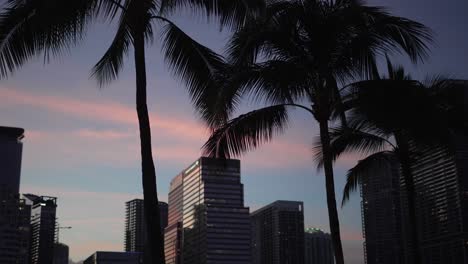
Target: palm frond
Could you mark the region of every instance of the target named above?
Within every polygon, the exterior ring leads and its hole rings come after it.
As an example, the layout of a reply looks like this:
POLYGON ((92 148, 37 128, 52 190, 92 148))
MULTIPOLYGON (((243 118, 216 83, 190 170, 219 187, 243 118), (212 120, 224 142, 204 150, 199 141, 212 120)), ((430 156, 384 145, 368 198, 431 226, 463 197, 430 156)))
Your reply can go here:
MULTIPOLYGON (((330 138, 331 142, 330 144, 333 160, 337 160, 342 155, 348 153, 352 153, 369 154, 382 151, 390 148, 393 146, 386 135, 378 133, 377 129, 373 129, 369 127, 364 127, 362 123, 358 125, 351 121, 350 126, 345 127, 341 126, 340 127, 330 128, 330 138)), ((316 140, 314 147, 315 159, 320 170, 323 166, 323 161, 322 148, 320 140, 316 140)))
POLYGON ((285 105, 274 105, 256 110, 240 116, 231 120, 223 126, 214 131, 208 141, 204 144, 203 149, 204 154, 210 156, 228 158, 232 156, 237 156, 243 153, 254 149, 263 143, 270 142, 275 134, 282 133, 287 126, 288 122, 288 113, 285 105))
POLYGON ((131 29, 128 23, 128 15, 125 13, 123 13, 120 19, 118 29, 113 41, 110 46, 106 52, 103 56, 93 68, 91 76, 97 79, 98 83, 102 86, 116 79, 118 76, 123 66, 125 56, 128 54, 129 48, 132 43, 131 29))
POLYGON ((392 171, 399 164, 398 159, 394 151, 384 151, 373 154, 369 156, 363 160, 359 161, 358 164, 348 171, 346 183, 343 192, 342 206, 344 206, 350 197, 351 193, 355 192, 365 179, 371 177, 381 177, 385 173, 392 173, 391 169, 392 171))
POLYGON ((429 50, 429 44, 432 43, 432 31, 421 23, 401 17, 393 16, 381 7, 364 6, 360 1, 351 1, 353 4, 346 4, 333 13, 333 28, 337 28, 342 29, 337 32, 336 51, 333 58, 333 63, 337 76, 373 78, 376 70, 373 64, 377 56, 389 53, 400 53, 408 55, 413 62, 421 61, 427 58, 429 50))
POLYGON ((270 102, 275 104, 284 103, 290 103, 298 101, 306 95, 311 88, 312 83, 308 80, 310 74, 303 64, 300 58, 294 58, 288 61, 280 60, 270 60, 266 62, 240 68, 238 72, 233 74, 230 81, 239 86, 245 86, 244 94, 251 96, 253 100, 270 102))
POLYGON ((162 15, 170 14, 175 11, 181 8, 191 8, 194 12, 207 17, 214 16, 218 18, 222 26, 225 26, 233 28, 238 28, 244 24, 246 20, 257 15, 264 7, 264 1, 260 0, 162 0, 160 6, 159 14, 162 15))
POLYGON ((300 33, 295 30, 295 26, 298 22, 298 15, 303 8, 299 1, 271 1, 268 5, 263 15, 250 20, 239 30, 234 33, 227 47, 228 59, 231 63, 236 65, 252 63, 256 61, 257 57, 264 56, 268 58, 279 59, 294 57, 307 57, 306 49, 302 43, 298 42, 300 33))
POLYGON ((224 62, 222 57, 210 49, 200 44, 190 37, 174 24, 167 20, 167 23, 165 27, 163 43, 163 49, 166 61, 170 66, 175 75, 181 79, 186 85, 190 94, 193 103, 195 107, 207 120, 210 112, 214 108, 208 109, 210 103, 215 103, 223 80, 218 81, 217 77, 221 75, 217 72, 222 72, 227 66, 224 62))
POLYGON ((32 0, 28 1, 16 0, 12 0, 7 3, 0 13, 0 77, 6 77, 24 64, 28 60, 41 54, 44 54, 44 61, 47 62, 51 56, 56 56, 69 49, 82 39, 89 23, 96 17, 100 15, 111 16, 115 10, 109 0, 69 0, 65 1, 57 0, 32 0))

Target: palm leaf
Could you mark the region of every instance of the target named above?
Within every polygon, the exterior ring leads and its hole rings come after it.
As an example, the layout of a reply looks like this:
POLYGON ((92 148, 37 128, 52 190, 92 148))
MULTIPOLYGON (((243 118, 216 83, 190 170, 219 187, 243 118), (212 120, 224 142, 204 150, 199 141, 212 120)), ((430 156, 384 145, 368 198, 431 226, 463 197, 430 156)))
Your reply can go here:
POLYGON ((162 0, 160 6, 160 11, 158 15, 164 15, 171 14, 175 11, 181 8, 190 8, 196 13, 200 14, 203 16, 210 16, 212 15, 218 17, 221 24, 221 26, 226 26, 234 28, 237 28, 244 24, 247 19, 256 15, 260 10, 264 8, 264 1, 260 0, 162 0))
POLYGON ((129 14, 125 12, 121 15, 117 32, 110 46, 106 52, 103 56, 93 68, 92 73, 92 77, 96 78, 101 86, 114 80, 117 78, 123 66, 124 58, 128 53, 130 45, 132 44, 131 27, 129 23, 129 14))
POLYGON ((221 157, 228 158, 232 156, 237 156, 243 153, 257 148, 260 144, 271 141, 275 134, 282 133, 287 126, 288 122, 288 115, 286 105, 274 105, 256 110, 240 116, 231 120, 221 127, 214 131, 209 139, 203 146, 204 154, 213 157, 221 157))
POLYGON ((59 55, 64 51, 68 50, 81 40, 86 30, 89 23, 96 17, 100 15, 107 16, 112 16, 116 10, 110 0, 69 0, 65 1, 57 0, 32 0, 28 1, 16 0, 7 3, 0 13, 0 77, 6 77, 11 73, 21 66, 28 60, 41 54, 44 54, 44 61, 48 61, 51 56, 59 55))
POLYGON ((384 151, 373 154, 369 156, 363 160, 359 161, 358 164, 348 171, 346 183, 343 192, 342 206, 344 206, 349 199, 351 194, 360 186, 365 178, 372 177, 378 177, 378 175, 383 173, 391 169, 398 164, 398 159, 394 151, 384 151))
MULTIPOLYGON (((348 153, 353 153, 368 154, 382 151, 394 145, 388 140, 388 135, 381 133, 376 129, 372 129, 371 127, 360 126, 363 124, 356 125, 353 121, 347 128, 342 126, 330 129, 330 138, 331 142, 330 145, 334 162, 342 155, 348 153)), ((322 147, 319 138, 314 145, 315 160, 319 169, 323 167, 322 147)))
POLYGON ((193 103, 196 109, 208 120, 210 116, 209 112, 213 111, 213 106, 218 98, 218 94, 223 80, 219 78, 218 72, 222 72, 227 66, 224 62, 222 57, 217 54, 213 51, 195 41, 174 24, 166 20, 163 43, 163 48, 165 59, 170 66, 175 75, 179 77, 186 85, 190 94, 193 103))

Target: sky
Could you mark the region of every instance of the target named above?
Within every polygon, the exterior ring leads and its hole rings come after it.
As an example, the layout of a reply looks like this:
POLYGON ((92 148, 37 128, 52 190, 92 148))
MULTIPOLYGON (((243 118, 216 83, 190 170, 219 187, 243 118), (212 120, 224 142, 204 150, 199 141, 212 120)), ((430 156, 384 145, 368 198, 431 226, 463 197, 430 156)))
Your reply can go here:
MULTIPOLYGON (((109 45, 115 28, 111 25, 97 24, 91 28, 85 40, 68 54, 44 64, 42 58, 37 58, 6 80, 0 80, 0 125, 25 128, 21 185, 21 192, 58 197, 58 220, 61 226, 72 226, 60 231, 60 241, 70 245, 70 256, 74 261, 83 260, 97 250, 123 250, 125 202, 142 196, 137 120, 134 107, 135 97, 135 82, 132 60, 127 60, 127 64, 119 79, 108 86, 99 88, 95 80, 90 79, 90 70, 109 45)), ((276 200, 303 200, 306 226, 329 230, 323 173, 316 170, 312 155, 312 145, 317 134, 317 126, 307 113, 298 111, 293 113, 292 121, 286 133, 271 143, 241 157, 246 206, 254 210, 276 200)), ((170 180, 201 155, 200 149, 209 134, 191 106, 185 87, 168 71, 160 51, 160 42, 157 38, 152 47, 147 49, 148 81, 148 94, 159 195, 160 200, 166 201, 170 180)), ((404 59, 397 61, 408 67, 416 78, 422 79, 431 75, 441 75, 468 80, 468 38, 465 28, 468 23, 468 2, 463 0, 394 0, 390 1, 374 0, 368 4, 387 6, 392 13, 422 22, 434 30, 435 38, 430 60, 416 67, 411 65, 404 59)), ((347 264, 363 263, 362 233, 359 194, 354 194, 349 205, 339 209, 342 237, 347 264)), ((218 25, 184 13, 173 18, 179 26, 200 42, 221 53, 229 35, 227 31, 220 32, 218 25)), ((346 170, 353 166, 359 157, 347 156, 335 164, 337 201, 340 201, 346 170)), ((255 107, 247 103, 241 111, 255 107)))

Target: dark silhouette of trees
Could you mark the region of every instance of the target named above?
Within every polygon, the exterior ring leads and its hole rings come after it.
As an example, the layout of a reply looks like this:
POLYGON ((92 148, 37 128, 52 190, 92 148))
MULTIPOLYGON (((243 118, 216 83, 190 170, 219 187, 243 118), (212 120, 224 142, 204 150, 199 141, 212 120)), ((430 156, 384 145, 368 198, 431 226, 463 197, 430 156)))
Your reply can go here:
POLYGON ((26 0, 8 0, 0 13, 0 75, 3 79, 34 57, 43 54, 46 61, 74 47, 85 35, 87 28, 99 17, 118 23, 118 28, 115 37, 106 53, 94 67, 92 75, 103 86, 118 77, 130 48, 133 46, 136 77, 136 106, 139 124, 142 166, 142 178, 145 214, 148 236, 148 242, 145 254, 145 263, 164 263, 163 236, 161 232, 156 181, 156 175, 152 152, 150 123, 147 105, 145 47, 153 38, 158 26, 163 29, 163 50, 166 60, 177 75, 191 85, 202 85, 210 79, 214 68, 221 62, 220 57, 188 36, 167 17, 183 8, 188 8, 201 15, 211 15, 218 18, 222 26, 237 27, 243 24, 247 13, 254 12, 263 2, 255 0, 244 1, 240 0, 26 0))
POLYGON ((236 32, 229 43, 227 64, 221 67, 210 85, 202 87, 196 105, 202 115, 215 130, 204 147, 206 154, 218 157, 227 157, 244 153, 272 140, 275 134, 283 132, 287 126, 289 109, 296 108, 305 110, 319 123, 321 147, 326 182, 327 200, 331 233, 337 264, 344 264, 335 194, 333 170, 333 155, 330 143, 329 123, 339 118, 345 126, 344 106, 340 97, 339 86, 353 79, 374 75, 376 71, 376 58, 388 52, 400 51, 406 54, 415 62, 427 56, 427 44, 431 39, 430 30, 421 24, 407 19, 391 15, 384 8, 365 6, 362 1, 345 0, 341 1, 320 1, 316 0, 304 1, 270 1, 259 16, 248 19, 246 25, 236 32), (226 121, 234 114, 240 102, 246 96, 255 101, 267 104, 267 106, 226 121))
POLYGON ((381 79, 378 75, 371 81, 364 81, 352 84, 344 92, 344 103, 348 108, 348 118, 349 122, 347 127, 338 127, 331 129, 331 147, 334 159, 347 152, 357 152, 370 155, 362 160, 348 171, 346 184, 343 193, 343 206, 349 198, 350 194, 356 190, 365 177, 379 177, 374 171, 388 169, 396 162, 400 165, 407 199, 409 228, 414 263, 421 263, 421 255, 416 217, 416 194, 411 167, 412 161, 419 149, 431 146, 448 144, 450 135, 460 129, 454 126, 460 119, 461 112, 454 111, 452 101, 442 99, 441 95, 451 89, 454 84, 451 80, 436 78, 425 84, 413 80, 407 75, 402 67, 394 67, 387 58, 388 76, 381 79), (450 123, 450 119, 458 121, 450 123))

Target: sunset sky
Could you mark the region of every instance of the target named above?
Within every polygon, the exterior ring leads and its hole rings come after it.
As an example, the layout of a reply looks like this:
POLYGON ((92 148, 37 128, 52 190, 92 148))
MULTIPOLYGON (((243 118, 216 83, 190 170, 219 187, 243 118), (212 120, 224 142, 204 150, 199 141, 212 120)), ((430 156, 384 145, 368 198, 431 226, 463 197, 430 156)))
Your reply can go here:
MULTIPOLYGON (((85 41, 70 52, 46 65, 41 57, 29 64, 8 79, 0 81, 0 126, 22 126, 25 130, 21 186, 21 192, 58 197, 58 216, 60 225, 74 228, 60 232, 60 240, 70 246, 70 255, 73 260, 83 260, 97 250, 123 250, 124 230, 124 202, 142 196, 137 119, 134 107, 135 95, 133 63, 130 59, 119 80, 106 87, 98 88, 96 81, 90 78, 90 69, 103 53, 110 42, 115 29, 112 25, 98 24, 91 29, 85 41)), ((241 158, 242 174, 247 205, 253 210, 276 200, 304 200, 306 225, 329 230, 323 174, 315 169, 312 156, 312 146, 318 130, 308 113, 297 111, 286 134, 260 149, 241 158)), ((159 38, 147 52, 149 105, 160 200, 167 201, 169 181, 189 164, 200 156, 200 148, 208 136, 207 130, 193 110, 184 87, 166 68, 160 50, 159 38)), ((468 39, 465 28, 468 24, 468 2, 460 0, 437 1, 433 0, 373 0, 368 4, 388 6, 394 14, 414 19, 434 29, 436 41, 430 60, 416 70, 404 60, 398 62, 406 64, 416 78, 423 79, 428 75, 437 74, 468 80, 468 39)), ((340 210, 341 229, 347 263, 353 264, 362 263, 363 257, 360 209, 360 197, 356 194, 349 205, 340 210)), ((184 13, 173 19, 187 32, 202 43, 221 53, 230 32, 220 32, 217 24, 207 24, 205 20, 184 13)), ((353 165, 358 157, 349 156, 339 161, 336 167, 336 190, 340 201, 346 170, 353 165)), ((245 103, 241 112, 251 109, 256 105, 245 103)))

